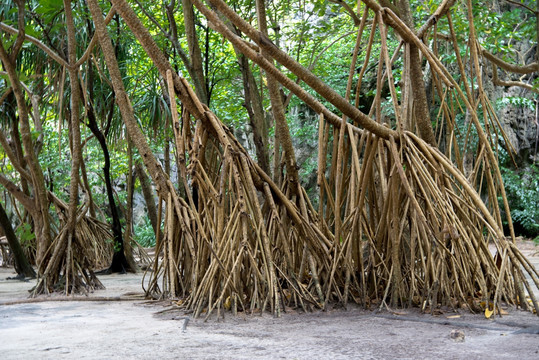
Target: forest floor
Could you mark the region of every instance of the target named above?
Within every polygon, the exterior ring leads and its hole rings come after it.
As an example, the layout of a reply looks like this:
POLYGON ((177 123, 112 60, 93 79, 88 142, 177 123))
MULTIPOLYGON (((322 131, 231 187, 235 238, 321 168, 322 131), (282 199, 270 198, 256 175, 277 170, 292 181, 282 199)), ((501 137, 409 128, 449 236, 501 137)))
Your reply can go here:
MULTIPOLYGON (((308 313, 289 311, 277 319, 268 314, 232 316, 228 313, 223 321, 192 319, 176 311, 162 311, 169 309, 163 302, 157 305, 143 300, 113 300, 114 297, 128 298, 141 293, 142 274, 99 276, 107 290, 96 291, 81 301, 62 301, 58 296, 38 302, 7 304, 27 299, 29 290, 35 283, 5 279, 16 274, 9 268, 0 268, 0 359, 273 359, 535 359, 539 359, 539 318, 533 314, 507 307, 507 315, 487 319, 481 314, 472 314, 467 311, 441 313, 437 315, 422 314, 416 309, 374 312, 353 307, 308 313), (465 336, 452 339, 450 334, 456 330, 465 336)), ((539 248, 527 240, 518 245, 535 265, 539 268, 539 248)))

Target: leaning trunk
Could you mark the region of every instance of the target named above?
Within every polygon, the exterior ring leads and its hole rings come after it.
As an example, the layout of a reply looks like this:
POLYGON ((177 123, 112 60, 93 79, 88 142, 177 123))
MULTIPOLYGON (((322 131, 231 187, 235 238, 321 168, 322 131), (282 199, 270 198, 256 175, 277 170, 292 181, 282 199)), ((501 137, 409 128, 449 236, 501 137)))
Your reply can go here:
POLYGON ((51 243, 51 233, 48 210, 49 204, 42 170, 35 152, 31 132, 28 109, 24 95, 23 90, 16 72, 15 61, 16 54, 9 55, 0 42, 0 57, 8 76, 16 100, 19 117, 20 132, 22 140, 23 149, 28 168, 31 175, 34 194, 34 206, 30 208, 25 207, 30 213, 34 221, 34 226, 36 238, 37 255, 36 256, 36 263, 40 263, 45 259, 47 250, 51 243))
POLYGON ((17 239, 9 219, 2 204, 0 202, 0 225, 3 229, 7 239, 9 246, 14 257, 15 265, 15 269, 17 273, 21 278, 30 277, 35 277, 36 273, 30 264, 18 240, 17 239))
POLYGON ((107 196, 109 203, 109 207, 112 219, 112 229, 114 241, 114 253, 111 265, 108 270, 109 273, 119 272, 124 273, 128 271, 136 272, 136 269, 132 268, 126 257, 120 218, 114 197, 110 169, 110 156, 105 137, 99 128, 96 120, 94 110, 90 104, 88 114, 88 126, 100 145, 103 153, 104 159, 103 173, 106 187, 107 196))

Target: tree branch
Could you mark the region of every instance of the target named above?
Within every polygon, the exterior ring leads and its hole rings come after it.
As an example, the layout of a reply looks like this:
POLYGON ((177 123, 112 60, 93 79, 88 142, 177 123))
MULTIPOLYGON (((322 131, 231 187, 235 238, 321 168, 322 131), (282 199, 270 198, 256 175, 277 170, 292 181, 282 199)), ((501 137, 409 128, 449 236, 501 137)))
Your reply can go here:
POLYGON ((526 5, 522 3, 519 3, 515 1, 511 0, 505 0, 505 1, 510 3, 514 5, 523 7, 528 10, 537 15, 538 11, 536 11, 532 9, 526 5))
POLYGON ((360 24, 360 20, 354 11, 345 1, 341 0, 327 0, 333 3, 337 4, 344 8, 345 11, 350 15, 353 20, 355 25, 357 26, 360 24))
POLYGON ((522 74, 528 74, 539 71, 539 63, 535 62, 530 64, 521 66, 508 63, 499 58, 485 49, 481 47, 481 54, 486 58, 492 62, 492 63, 509 72, 517 73, 522 74))
POLYGON ((12 62, 15 62, 18 54, 22 47, 24 40, 25 35, 24 30, 24 0, 16 0, 17 5, 18 9, 18 24, 20 31, 17 35, 17 37, 13 45, 12 50, 10 56, 12 62))
MULTIPOLYGON (((394 131, 375 122, 350 104, 332 90, 309 71, 303 68, 287 55, 273 45, 269 39, 245 22, 223 2, 215 3, 221 13, 228 18, 239 28, 255 41, 259 41, 259 46, 271 51, 271 56, 287 67, 293 64, 289 69, 317 92, 325 94, 327 100, 331 102, 342 111, 346 111, 349 118, 356 120, 368 130, 382 137, 393 135, 394 131), (286 59, 286 61, 276 55, 276 51, 286 59)), ((322 104, 285 75, 269 62, 260 54, 255 52, 240 39, 237 35, 232 33, 224 23, 219 18, 216 13, 197 0, 192 0, 193 4, 204 14, 214 29, 220 33, 243 53, 267 72, 276 78, 282 85, 286 87, 318 113, 323 113, 327 120, 339 128, 344 124, 341 118, 330 111, 322 104)), ((353 127, 354 131, 361 133, 359 128, 353 127)))
POLYGON ((417 33, 418 37, 422 38, 428 29, 433 25, 443 16, 448 12, 451 7, 455 4, 456 0, 444 0, 444 1, 429 18, 422 26, 417 33))
MULTIPOLYGON (((64 66, 69 67, 66 61, 51 49, 39 40, 29 35, 25 34, 24 37, 26 40, 32 43, 49 55, 53 59, 61 65, 64 66)), ((18 35, 20 31, 4 23, 0 22, 0 30, 4 31, 11 34, 18 35)))
POLYGON ((2 184, 30 213, 35 213, 35 204, 32 198, 24 193, 21 189, 2 174, 0 174, 0 184, 2 184))
POLYGON ((521 87, 536 93, 539 94, 539 89, 535 88, 532 86, 523 82, 519 81, 503 81, 498 78, 497 70, 497 66, 493 63, 493 82, 495 85, 502 86, 508 86, 506 87, 514 86, 521 87))
POLYGON ((9 160, 14 167, 20 174, 23 177, 27 180, 31 182, 31 177, 29 173, 25 170, 18 160, 17 156, 13 153, 12 149, 9 144, 9 142, 4 133, 1 129, 0 131, 0 144, 2 147, 9 160))

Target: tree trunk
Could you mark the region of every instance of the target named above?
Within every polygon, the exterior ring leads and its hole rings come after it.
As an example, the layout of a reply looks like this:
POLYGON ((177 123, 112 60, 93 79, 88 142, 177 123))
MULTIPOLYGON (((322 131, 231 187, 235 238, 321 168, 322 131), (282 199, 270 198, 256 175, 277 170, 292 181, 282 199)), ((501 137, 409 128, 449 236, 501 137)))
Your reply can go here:
POLYGON ((112 184, 112 180, 110 172, 110 156, 105 137, 98 127, 93 107, 90 103, 88 106, 88 126, 98 141, 103 152, 104 160, 103 172, 112 220, 112 229, 114 240, 114 253, 111 265, 108 270, 108 273, 113 273, 117 272, 124 273, 128 271, 132 272, 136 272, 136 269, 132 268, 129 263, 125 254, 124 243, 120 218, 114 197, 112 184))
POLYGON ((189 54, 195 77, 194 81, 195 85, 195 91, 201 102, 207 105, 209 102, 207 87, 205 76, 203 69, 202 57, 195 26, 195 16, 193 6, 190 0, 182 0, 186 37, 189 49, 189 54))
MULTIPOLYGON (((271 104, 274 119, 276 128, 276 136, 282 144, 285 155, 285 161, 288 179, 291 184, 291 191, 295 194, 298 189, 299 181, 298 170, 295 155, 288 125, 286 120, 282 97, 280 91, 280 86, 276 79, 267 73, 267 80, 271 104)), ((256 2, 258 19, 260 31, 265 35, 268 36, 265 5, 264 0, 257 0, 256 2)), ((267 51, 262 50, 262 54, 268 61, 273 62, 267 51)), ((279 156, 278 150, 274 156, 279 156)))
MULTIPOLYGON (((61 253, 66 250, 66 261, 67 263, 65 275, 65 291, 69 294, 72 290, 69 286, 74 286, 77 272, 75 268, 71 266, 73 257, 73 242, 77 241, 76 236, 77 211, 79 200, 80 162, 82 157, 79 112, 81 93, 78 78, 78 70, 74 67, 68 69, 71 87, 70 106, 70 126, 71 162, 70 185, 69 189, 70 193, 69 199, 67 223, 66 222, 67 231, 64 236, 60 235, 60 240, 56 245, 61 253)), ((75 64, 77 59, 75 29, 70 0, 63 0, 68 42, 68 58, 69 64, 75 64)), ((57 266, 48 267, 44 277, 55 278, 58 264, 57 266)))
POLYGON ((0 203, 0 225, 3 229, 10 247, 12 253, 14 257, 15 265, 15 269, 19 277, 22 278, 28 277, 32 278, 36 276, 36 274, 34 270, 30 264, 19 242, 16 237, 10 221, 1 202, 0 203))
MULTIPOLYGON (((436 140, 431 122, 429 109, 427 99, 425 85, 423 78, 423 73, 419 54, 419 50, 416 45, 412 43, 408 43, 409 49, 409 63, 405 65, 409 67, 412 94, 413 96, 413 111, 415 123, 417 126, 420 137, 432 146, 436 146, 436 140)), ((402 19, 409 28, 413 30, 414 26, 413 19, 411 14, 409 0, 398 0, 397 6, 401 14, 402 19)), ((408 130, 415 132, 414 128, 408 130)))
POLYGON ((249 118, 252 129, 258 164, 267 174, 271 174, 269 162, 268 145, 268 128, 266 121, 262 103, 253 74, 249 65, 248 59, 238 50, 235 50, 241 70, 244 90, 245 101, 245 105, 249 118))
MULTIPOLYGON (((99 41, 109 72, 113 86, 117 102, 128 133, 134 144, 138 150, 154 182, 159 189, 163 191, 167 189, 166 177, 162 168, 155 158, 143 134, 139 128, 134 116, 134 112, 122 82, 122 78, 112 44, 111 40, 106 29, 101 9, 96 0, 87 0, 88 6, 92 15, 99 41)), ((120 4, 119 8, 123 5, 128 6, 125 4, 120 4)))
MULTIPOLYGON (((8 75, 16 100, 19 117, 20 131, 21 136, 28 168, 31 174, 34 193, 33 201, 35 206, 31 208, 25 207, 27 211, 31 214, 34 221, 34 228, 36 236, 36 244, 37 250, 36 259, 36 263, 40 263, 45 259, 46 253, 51 243, 51 235, 49 217, 48 211, 49 203, 42 170, 34 150, 29 119, 28 109, 22 88, 17 75, 15 65, 16 53, 7 54, 3 44, 0 38, 0 58, 8 75)), ((18 4, 19 8, 19 19, 23 18, 24 2, 20 1, 18 4)), ((24 37, 24 32, 21 28, 18 35, 24 37)))
POLYGON ((139 178, 143 194, 147 207, 147 212, 152 226, 155 234, 159 233, 162 237, 162 232, 158 230, 159 226, 157 218, 157 210, 152 188, 150 180, 143 167, 141 162, 137 161, 135 165, 136 176, 139 178))
MULTIPOLYGON (((233 45, 234 50, 236 55, 242 76, 243 87, 244 91, 245 107, 249 117, 249 122, 252 128, 253 134, 253 140, 257 157, 257 161, 259 165, 267 174, 271 174, 269 155, 268 149, 269 141, 269 127, 267 123, 261 96, 259 92, 258 87, 247 57, 237 47, 233 45)), ((227 24, 231 32, 241 37, 241 35, 229 21, 227 24)))

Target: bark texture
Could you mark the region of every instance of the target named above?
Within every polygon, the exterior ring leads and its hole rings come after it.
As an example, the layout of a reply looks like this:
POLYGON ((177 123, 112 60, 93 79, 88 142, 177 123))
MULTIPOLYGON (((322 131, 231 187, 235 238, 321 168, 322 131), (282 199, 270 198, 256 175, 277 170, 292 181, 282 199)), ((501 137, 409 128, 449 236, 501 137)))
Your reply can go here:
MULTIPOLYGON (((274 77, 267 73, 267 81, 273 117, 275 122, 276 132, 276 137, 283 147, 286 167, 288 180, 290 180, 292 192, 296 193, 299 182, 298 170, 296 162, 295 154, 290 133, 285 115, 285 110, 283 104, 283 99, 280 92, 280 85, 274 77)), ((256 4, 259 27, 262 34, 268 37, 268 30, 267 25, 265 4, 264 0, 257 0, 256 4)), ((269 62, 274 62, 270 55, 266 50, 262 50, 262 54, 269 62)), ((273 156, 280 157, 280 153, 277 147, 273 156)), ((274 173, 278 173, 278 169, 274 169, 274 173)))
MULTIPOLYGON (((419 48, 413 43, 408 43, 409 50, 408 65, 410 74, 409 81, 411 81, 411 88, 413 96, 413 110, 414 118, 420 137, 432 146, 436 146, 436 142, 430 116, 426 93, 425 84, 423 79, 424 75, 422 69, 419 48)), ((398 0, 397 5, 404 23, 411 29, 415 29, 411 13, 409 0, 398 0)), ((414 128, 406 130, 414 131, 414 128)))

